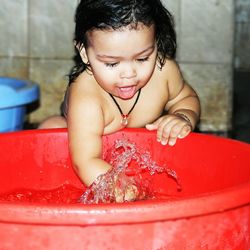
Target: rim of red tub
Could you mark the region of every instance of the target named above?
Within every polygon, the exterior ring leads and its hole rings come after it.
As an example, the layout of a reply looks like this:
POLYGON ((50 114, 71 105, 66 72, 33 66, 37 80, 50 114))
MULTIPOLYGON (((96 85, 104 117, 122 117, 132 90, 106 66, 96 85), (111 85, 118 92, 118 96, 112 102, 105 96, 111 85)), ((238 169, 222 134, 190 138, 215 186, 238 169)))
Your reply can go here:
POLYGON ((11 222, 31 224, 78 225, 119 224, 140 223, 147 222, 171 220, 199 216, 209 214, 222 212, 250 204, 250 182, 222 190, 193 197, 179 198, 175 200, 166 201, 162 200, 151 200, 125 203, 121 204, 99 204, 85 205, 79 204, 67 205, 35 204, 21 203, 19 204, 15 203, 11 204, 7 202, 0 202, 0 221, 5 222, 11 222))

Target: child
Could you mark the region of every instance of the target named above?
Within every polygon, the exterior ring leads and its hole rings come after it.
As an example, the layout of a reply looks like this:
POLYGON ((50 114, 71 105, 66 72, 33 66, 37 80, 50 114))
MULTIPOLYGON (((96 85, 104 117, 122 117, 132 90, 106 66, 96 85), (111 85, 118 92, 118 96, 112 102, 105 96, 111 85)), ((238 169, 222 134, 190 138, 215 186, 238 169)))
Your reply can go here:
POLYGON ((102 143, 102 135, 112 133, 126 127, 134 128, 145 127, 149 130, 157 130, 157 140, 164 145, 175 145, 177 138, 185 138, 195 127, 200 115, 200 106, 198 98, 195 92, 183 79, 179 68, 174 59, 176 48, 176 39, 171 15, 163 6, 160 0, 81 0, 77 8, 75 18, 76 25, 74 42, 81 60, 73 69, 69 77, 69 85, 67 89, 63 106, 63 117, 52 117, 43 122, 39 128, 68 127, 69 145, 72 161, 79 176, 86 185, 90 185, 101 175, 106 173, 111 167, 108 163, 101 159, 102 143), (168 114, 163 114, 164 109, 168 114))

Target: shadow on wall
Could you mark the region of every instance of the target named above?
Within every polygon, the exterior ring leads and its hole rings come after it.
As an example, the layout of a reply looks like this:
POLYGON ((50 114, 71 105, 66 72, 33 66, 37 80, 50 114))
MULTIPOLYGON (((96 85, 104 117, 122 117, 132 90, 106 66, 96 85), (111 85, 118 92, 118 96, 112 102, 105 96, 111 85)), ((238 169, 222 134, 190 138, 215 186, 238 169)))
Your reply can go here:
POLYGON ((249 96, 250 90, 250 71, 235 71, 234 76, 234 95, 233 100, 234 98, 233 115, 233 126, 232 137, 235 139, 246 142, 250 143, 250 111, 249 113, 250 107, 250 100, 249 96))

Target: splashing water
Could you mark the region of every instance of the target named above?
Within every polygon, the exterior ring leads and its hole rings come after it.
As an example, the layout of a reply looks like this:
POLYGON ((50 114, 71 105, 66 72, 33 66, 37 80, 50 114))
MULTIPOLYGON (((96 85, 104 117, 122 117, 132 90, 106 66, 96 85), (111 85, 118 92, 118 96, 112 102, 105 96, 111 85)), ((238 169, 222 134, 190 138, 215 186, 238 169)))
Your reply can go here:
POLYGON ((156 198, 149 179, 142 178, 142 173, 148 171, 151 175, 164 173, 175 180, 177 184, 177 188, 181 190, 181 187, 177 175, 175 171, 165 166, 159 166, 156 162, 152 160, 149 152, 142 152, 135 143, 132 142, 124 138, 115 141, 115 145, 111 148, 110 158, 105 160, 113 166, 105 175, 100 175, 88 189, 84 193, 79 200, 81 203, 88 204, 108 203, 119 202, 134 201, 146 199, 151 199, 156 198), (128 167, 131 162, 136 163, 131 172, 128 167))

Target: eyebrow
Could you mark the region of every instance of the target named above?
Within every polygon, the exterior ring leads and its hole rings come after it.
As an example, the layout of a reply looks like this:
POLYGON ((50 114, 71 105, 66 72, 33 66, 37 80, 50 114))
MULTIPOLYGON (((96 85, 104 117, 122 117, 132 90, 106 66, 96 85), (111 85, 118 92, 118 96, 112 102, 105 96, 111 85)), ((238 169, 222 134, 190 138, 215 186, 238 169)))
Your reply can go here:
MULTIPOLYGON (((114 59, 121 58, 121 56, 114 56, 102 54, 98 54, 97 57, 99 58, 103 58, 114 59)), ((135 56, 138 56, 145 53, 146 52, 152 50, 150 49, 154 49, 155 45, 153 45, 145 49, 144 50, 137 53, 136 54, 135 56)))

